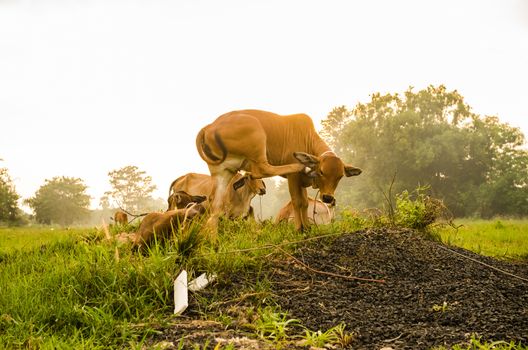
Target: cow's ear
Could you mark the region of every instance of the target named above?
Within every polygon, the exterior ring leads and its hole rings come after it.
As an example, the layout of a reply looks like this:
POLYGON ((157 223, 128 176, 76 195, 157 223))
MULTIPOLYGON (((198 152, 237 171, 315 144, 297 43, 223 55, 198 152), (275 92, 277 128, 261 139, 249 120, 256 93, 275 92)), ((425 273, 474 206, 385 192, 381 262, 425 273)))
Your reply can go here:
POLYGON ((206 200, 206 196, 199 195, 195 195, 193 196, 192 197, 192 201, 196 203, 201 203, 205 201, 206 200))
POLYGON ((363 171, 359 168, 354 167, 349 165, 345 165, 344 170, 345 168, 345 174, 347 177, 360 175, 362 172, 363 171))
POLYGON ((293 154, 296 159, 301 163, 306 166, 312 169, 316 168, 319 163, 319 159, 317 157, 307 153, 303 152, 294 152, 293 154))

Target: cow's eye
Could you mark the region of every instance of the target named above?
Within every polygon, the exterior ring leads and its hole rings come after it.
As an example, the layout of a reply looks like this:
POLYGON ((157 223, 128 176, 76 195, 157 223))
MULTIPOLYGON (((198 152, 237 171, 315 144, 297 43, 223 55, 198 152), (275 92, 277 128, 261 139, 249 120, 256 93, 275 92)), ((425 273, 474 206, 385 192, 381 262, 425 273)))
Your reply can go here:
POLYGON ((322 177, 323 175, 323 171, 321 170, 319 170, 319 173, 322 177))

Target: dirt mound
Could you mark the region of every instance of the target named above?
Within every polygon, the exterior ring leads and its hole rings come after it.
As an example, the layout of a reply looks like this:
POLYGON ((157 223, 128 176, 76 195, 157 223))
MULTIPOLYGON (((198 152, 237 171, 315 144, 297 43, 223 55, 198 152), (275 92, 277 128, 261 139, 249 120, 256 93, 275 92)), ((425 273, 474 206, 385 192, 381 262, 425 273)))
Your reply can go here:
MULTIPOLYGON (((258 272, 269 275, 275 300, 288 315, 313 331, 325 331, 342 323, 346 325, 345 331, 353 334, 353 341, 346 347, 352 349, 380 349, 387 346, 396 349, 429 349, 434 346, 449 346, 469 340, 472 333, 481 336, 482 341, 513 340, 528 345, 528 264, 501 261, 478 255, 460 248, 448 247, 426 239, 409 230, 369 229, 330 238, 316 240, 298 246, 294 254, 282 253, 280 259, 270 263, 268 272, 258 272), (356 280, 356 277, 378 281, 356 280)), ((182 341, 188 346, 199 344, 211 346, 232 343, 236 349, 271 349, 273 345, 254 338, 250 332, 234 323, 227 327, 215 322, 195 321, 203 316, 195 299, 184 316, 178 320, 178 324, 163 330, 153 340, 153 344, 170 341, 173 349, 182 341)), ((234 275, 232 280, 218 283, 200 292, 199 298, 209 298, 216 294, 235 296, 242 285, 246 287, 257 280, 258 276, 246 276, 240 281, 234 275)), ((236 298, 219 302, 221 313, 234 319, 244 314, 244 308, 262 301, 263 296, 255 295, 250 298, 236 298)), ((292 344, 289 348, 308 348, 292 344)), ((247 324, 250 320, 242 320, 238 324, 247 324)))
POLYGON ((273 288, 283 309, 288 311, 291 317, 301 320, 302 324, 313 330, 325 330, 342 322, 346 323, 346 330, 354 332, 355 338, 350 347, 356 349, 379 349, 383 347, 392 347, 396 349, 427 349, 436 345, 451 345, 468 340, 468 336, 473 333, 482 336, 482 340, 514 340, 528 345, 528 263, 510 263, 481 256, 459 248, 448 247, 425 239, 410 231, 393 231, 386 229, 371 229, 341 236, 334 240, 314 243, 299 248, 294 255, 279 263, 274 265, 273 288), (377 279, 383 279, 385 283, 350 280, 349 276, 377 279))

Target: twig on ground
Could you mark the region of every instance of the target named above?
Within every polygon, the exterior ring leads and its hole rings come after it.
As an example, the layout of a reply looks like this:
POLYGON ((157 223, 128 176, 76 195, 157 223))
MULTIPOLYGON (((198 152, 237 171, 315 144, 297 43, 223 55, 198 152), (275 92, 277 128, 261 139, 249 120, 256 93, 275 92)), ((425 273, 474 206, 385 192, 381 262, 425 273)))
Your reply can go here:
POLYGON ((439 246, 439 247, 450 252, 477 263, 497 271, 515 278, 519 279, 523 281, 528 282, 528 279, 521 277, 506 271, 493 266, 480 261, 455 251, 447 247, 440 245, 439 246))
POLYGON ((276 248, 282 252, 307 269, 315 273, 344 279, 351 280, 380 283, 385 283, 385 280, 375 279, 364 278, 353 276, 347 276, 319 270, 313 268, 298 259, 292 255, 281 248, 277 246, 276 248))
POLYGON ((274 245, 275 244, 268 244, 261 246, 249 248, 220 252, 208 253, 202 255, 221 254, 228 254, 253 251, 268 249, 273 249, 285 246, 297 244, 329 237, 343 235, 343 233, 332 233, 323 235, 304 239, 290 242, 286 242, 274 245))

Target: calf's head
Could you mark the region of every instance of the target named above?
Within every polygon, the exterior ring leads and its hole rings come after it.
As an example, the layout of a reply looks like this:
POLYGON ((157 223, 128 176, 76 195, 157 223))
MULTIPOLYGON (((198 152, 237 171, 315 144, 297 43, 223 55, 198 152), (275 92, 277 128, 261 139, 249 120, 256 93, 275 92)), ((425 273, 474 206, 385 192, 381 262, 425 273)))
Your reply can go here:
POLYGON ((191 203, 202 203, 206 198, 205 196, 197 195, 190 195, 184 191, 176 191, 169 196, 168 200, 168 210, 181 209, 185 208, 191 203))
POLYGON ((242 187, 244 187, 245 195, 249 196, 252 198, 256 195, 262 195, 266 194, 266 187, 265 182, 261 179, 252 179, 250 173, 245 173, 243 174, 239 173, 235 174, 235 175, 231 181, 232 182, 232 186, 235 191, 240 191, 242 187))
POLYGON ((302 152, 295 152, 294 156, 297 160, 310 169, 310 170, 307 174, 312 180, 312 187, 320 191, 322 201, 330 205, 335 205, 335 199, 334 194, 338 184, 342 177, 345 176, 349 177, 361 174, 362 170, 353 166, 344 164, 341 159, 336 156, 333 152, 327 152, 319 157, 302 152))
POLYGON ((248 188, 248 190, 251 194, 251 198, 252 197, 256 195, 264 195, 266 192, 266 186, 263 180, 261 179, 252 179, 248 177, 249 178, 246 178, 245 184, 248 188))

